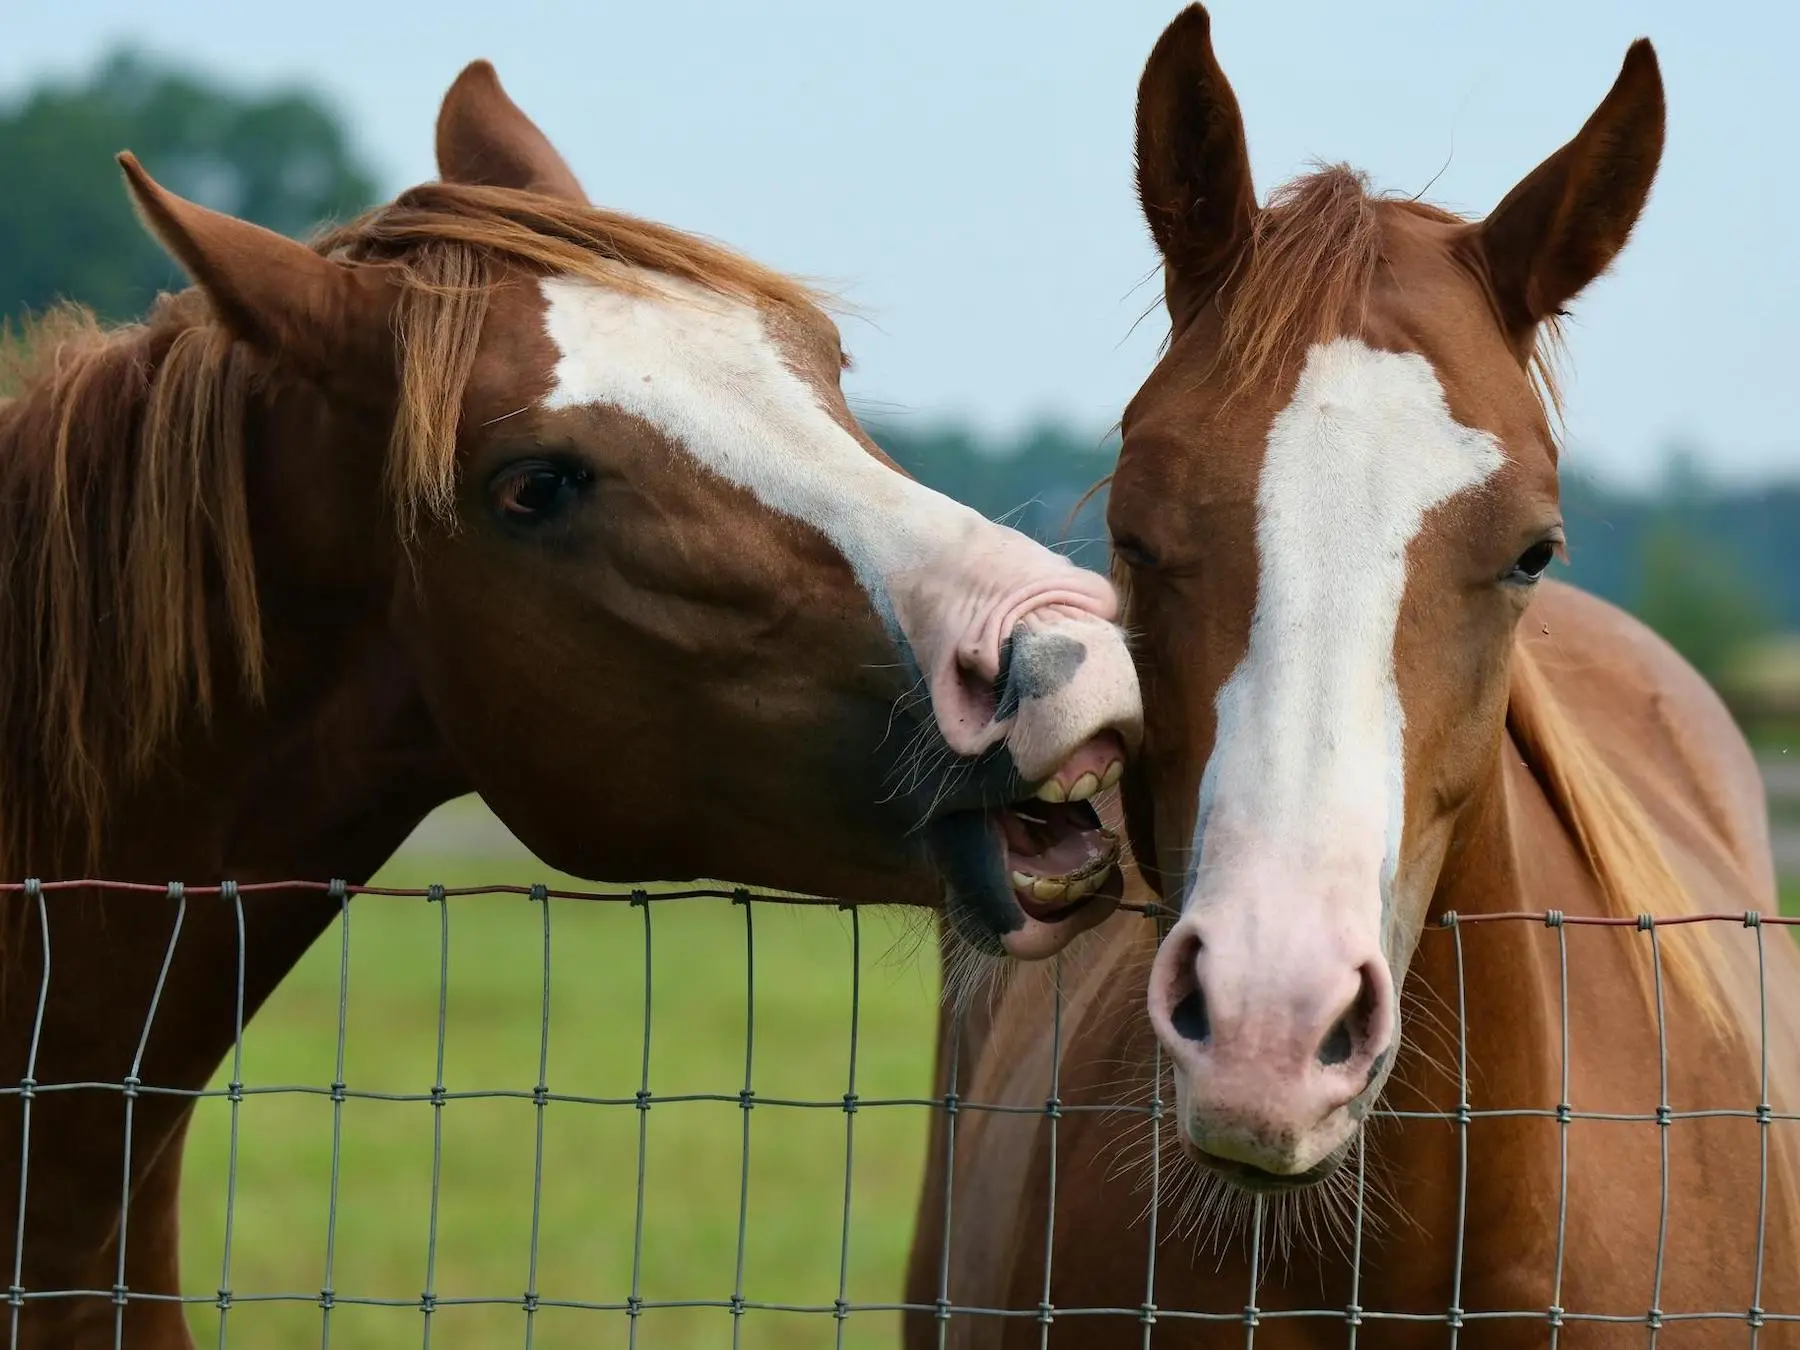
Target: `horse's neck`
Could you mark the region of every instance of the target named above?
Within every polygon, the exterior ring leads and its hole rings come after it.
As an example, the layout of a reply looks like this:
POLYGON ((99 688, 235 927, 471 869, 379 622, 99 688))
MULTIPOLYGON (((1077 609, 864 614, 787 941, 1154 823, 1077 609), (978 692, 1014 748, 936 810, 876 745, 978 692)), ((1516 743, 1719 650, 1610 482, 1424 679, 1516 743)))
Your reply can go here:
POLYGON ((261 696, 251 697, 241 682, 221 595, 210 594, 213 706, 206 717, 189 716, 142 776, 110 784, 98 840, 71 839, 47 858, 18 861, 43 876, 93 874, 108 879, 173 880, 367 879, 432 807, 466 790, 438 740, 391 626, 392 558, 384 545, 379 466, 386 437, 338 414, 308 385, 275 386, 253 403, 244 445, 245 510, 254 546, 264 670, 261 696))

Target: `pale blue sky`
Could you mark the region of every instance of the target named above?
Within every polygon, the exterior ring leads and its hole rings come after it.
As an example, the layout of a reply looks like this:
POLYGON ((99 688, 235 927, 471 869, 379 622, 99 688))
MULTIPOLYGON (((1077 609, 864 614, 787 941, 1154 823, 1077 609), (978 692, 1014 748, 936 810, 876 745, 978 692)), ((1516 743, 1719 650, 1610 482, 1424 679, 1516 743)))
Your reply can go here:
MULTIPOLYGON (((80 71, 124 38, 244 81, 301 78, 334 97, 390 188, 431 176, 431 128, 438 98, 463 62, 484 55, 567 155, 596 200, 723 238, 770 262, 835 284, 868 316, 846 326, 859 365, 852 391, 863 410, 920 422, 960 415, 1001 431, 1049 414, 1104 428, 1149 369, 1161 316, 1132 327, 1156 292, 1143 282, 1154 263, 1130 188, 1131 113, 1136 80, 1155 35, 1179 7, 1170 0, 1092 0, 1085 4, 920 0, 899 4, 660 0, 310 0, 304 5, 132 0, 0 0, 0 98, 45 73, 80 71)), ((1784 3, 1611 3, 1606 0, 1361 0, 1224 0, 1213 6, 1216 44, 1243 103, 1261 191, 1318 158, 1350 160, 1385 186, 1416 190, 1448 163, 1430 195, 1445 206, 1479 213, 1573 132, 1609 86, 1629 39, 1647 33, 1659 45, 1671 106, 1668 154, 1650 211, 1614 274, 1589 291, 1572 330, 1571 444, 1582 462, 1628 479, 1651 473, 1671 438, 1695 439, 1718 474, 1800 473, 1800 273, 1798 8, 1784 3)))

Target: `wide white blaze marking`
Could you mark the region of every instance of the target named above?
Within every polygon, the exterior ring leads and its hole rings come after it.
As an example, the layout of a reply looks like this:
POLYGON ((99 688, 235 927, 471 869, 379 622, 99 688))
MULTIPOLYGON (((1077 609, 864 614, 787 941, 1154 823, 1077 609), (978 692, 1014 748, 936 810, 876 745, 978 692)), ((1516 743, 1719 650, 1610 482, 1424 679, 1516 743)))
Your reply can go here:
POLYGON ((897 576, 980 543, 979 534, 993 527, 980 515, 879 462, 829 414, 809 384, 788 367, 755 307, 675 278, 658 278, 647 293, 631 293, 576 278, 543 279, 547 332, 560 353, 545 407, 606 404, 648 422, 714 472, 747 490, 769 509, 818 528, 840 551, 885 619, 894 622, 889 588, 897 576))
POLYGON ((1504 461, 1496 438, 1454 420, 1431 364, 1419 354, 1380 351, 1352 339, 1339 339, 1311 348, 1291 402, 1272 422, 1258 488, 1256 533, 1258 591, 1246 655, 1216 696, 1217 735, 1199 792, 1191 899, 1202 904, 1247 874, 1278 877, 1288 884, 1349 885, 1371 904, 1386 904, 1397 861, 1404 811, 1404 718, 1394 669, 1394 639, 1406 581, 1407 551, 1429 511, 1489 478, 1504 461))

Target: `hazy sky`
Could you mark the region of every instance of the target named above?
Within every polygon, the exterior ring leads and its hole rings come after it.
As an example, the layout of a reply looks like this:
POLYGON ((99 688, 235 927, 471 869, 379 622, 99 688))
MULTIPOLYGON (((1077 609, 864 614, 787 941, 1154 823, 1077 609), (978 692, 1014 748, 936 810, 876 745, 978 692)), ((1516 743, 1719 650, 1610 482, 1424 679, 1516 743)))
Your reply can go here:
MULTIPOLYGON (((1162 329, 1160 313, 1133 327, 1154 296, 1153 259, 1130 186, 1131 119, 1136 80, 1156 35, 1178 7, 1169 0, 1092 0, 1082 5, 945 0, 778 3, 743 0, 309 0, 302 5, 136 0, 0 0, 0 98, 45 74, 79 72, 125 39, 245 82, 301 79, 334 97, 391 188, 432 176, 431 126, 442 91, 464 62, 483 55, 569 158, 595 200, 722 238, 765 260, 834 284, 867 316, 847 324, 859 408, 918 421, 961 415, 1003 431, 1048 414, 1106 427, 1147 370, 1162 329)), ((1243 104, 1261 192, 1318 158, 1351 161, 1383 186, 1416 191, 1443 170, 1429 196, 1453 208, 1480 214, 1578 127, 1611 83, 1628 41, 1645 33, 1658 43, 1671 105, 1668 153, 1646 219, 1613 274, 1588 292, 1573 324, 1570 441, 1580 461, 1629 478, 1653 472, 1672 438, 1695 440, 1716 473, 1799 472, 1800 190, 1794 135, 1800 128, 1800 7, 1735 1, 1630 5, 1599 0, 1360 0, 1223 0, 1214 6, 1216 45, 1243 104)))

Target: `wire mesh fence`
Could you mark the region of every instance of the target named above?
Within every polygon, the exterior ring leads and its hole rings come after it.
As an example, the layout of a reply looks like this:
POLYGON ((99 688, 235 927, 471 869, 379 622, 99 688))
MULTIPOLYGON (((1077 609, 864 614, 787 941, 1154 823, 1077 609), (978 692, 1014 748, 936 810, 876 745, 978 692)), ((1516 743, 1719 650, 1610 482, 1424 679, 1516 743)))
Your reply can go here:
POLYGON ((1197 1324, 1236 1325, 1252 1348, 1259 1328, 1295 1318, 1337 1327, 1350 1347, 1385 1324, 1436 1322, 1448 1335, 1493 1320, 1542 1325, 1552 1346, 1565 1326, 1621 1322, 1657 1330, 1683 1322, 1735 1323, 1750 1334, 1800 1320, 1800 1308, 1763 1307, 1765 1247, 1772 1205, 1769 1132, 1800 1120, 1770 1103, 1766 985, 1760 1095, 1737 1106, 1684 1109, 1671 1099, 1660 958, 1654 961, 1661 1095, 1638 1112, 1585 1111, 1569 1072, 1570 930, 1593 928, 1658 949, 1670 925, 1726 924, 1765 961, 1767 931, 1797 922, 1750 913, 1636 922, 1539 913, 1451 917, 1422 940, 1452 945, 1458 976, 1453 1025, 1459 1098, 1438 1111, 1376 1111, 1378 1118, 1436 1120, 1457 1133, 1455 1276, 1442 1310, 1364 1306, 1364 1153, 1357 1149, 1349 1298, 1330 1307, 1267 1299, 1272 1275, 1259 1202, 1249 1231, 1249 1287, 1216 1306, 1187 1306, 1167 1294, 1169 1261, 1197 1259, 1166 1226, 1159 1190, 1185 1163, 1175 1143, 1159 1051, 1144 1028, 1149 1089, 1138 1098, 1064 1096, 1064 990, 1056 970, 1044 1100, 977 1100, 953 1054, 942 1092, 931 1084, 936 989, 920 925, 820 899, 764 896, 740 889, 575 890, 536 886, 370 888, 334 882, 199 886, 30 881, 5 887, 35 914, 42 947, 38 1026, 53 980, 57 905, 101 888, 167 907, 170 933, 133 1057, 110 1082, 40 1079, 37 1029, 22 1081, 0 1087, 20 1111, 19 1199, 8 1301, 14 1345, 25 1308, 50 1299, 104 1301, 120 1345, 131 1303, 179 1301, 202 1345, 894 1345, 903 1313, 935 1323, 937 1344, 957 1344, 966 1325, 1032 1325, 1038 1344, 1081 1344, 1080 1326, 1132 1327, 1133 1343, 1158 1344, 1197 1324), (123 1104, 124 1156, 110 1287, 30 1288, 25 1278, 33 1107, 57 1093, 111 1093, 123 1104), (1753 1121, 1761 1146, 1753 1296, 1741 1307, 1663 1307, 1670 1201, 1668 1128, 1701 1117, 1753 1121), (1542 1119, 1561 1139, 1551 1297, 1542 1307, 1464 1307, 1464 1243, 1473 1125, 1500 1119, 1542 1119), (1466 933, 1496 923, 1541 925, 1555 944, 1562 1022, 1560 1096, 1539 1105, 1482 1106, 1472 1088, 1462 977, 1466 933), (1661 1137, 1661 1226, 1642 1308, 1565 1307, 1570 1128, 1585 1120, 1649 1127, 1661 1137), (956 1301, 957 1271, 984 1254, 959 1249, 955 1186, 958 1124, 979 1113, 1035 1118, 1049 1157, 1035 1298, 1003 1305, 956 1301), (1134 1214, 1146 1262, 1101 1305, 1057 1303, 1058 1229, 1058 1132, 1079 1116, 1148 1131, 1151 1201, 1134 1214), (230 908, 239 932, 234 1048, 215 1082, 195 1091, 145 1081, 141 1069, 189 911, 198 904, 230 908), (133 1202, 135 1105, 153 1097, 191 1097, 198 1112, 185 1183, 183 1292, 131 1288, 125 1218, 133 1202), (342 911, 278 1019, 292 1045, 245 1028, 245 899, 298 889, 326 893, 342 911), (936 1134, 945 1160, 933 1297, 906 1302, 901 1279, 926 1143, 936 1134))

